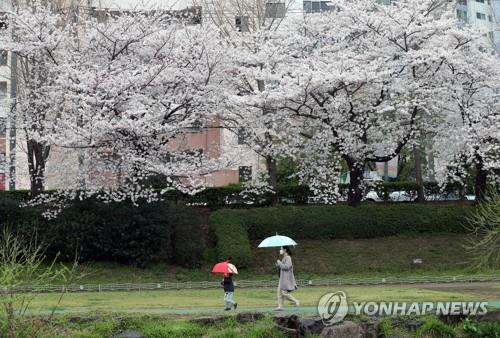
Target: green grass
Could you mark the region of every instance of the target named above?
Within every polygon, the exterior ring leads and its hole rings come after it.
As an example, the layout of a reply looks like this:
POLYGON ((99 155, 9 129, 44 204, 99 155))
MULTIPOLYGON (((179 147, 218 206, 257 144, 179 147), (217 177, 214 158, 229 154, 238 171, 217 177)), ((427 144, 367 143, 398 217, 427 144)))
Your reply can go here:
MULTIPOLYGON (((466 240, 466 236, 458 234, 427 234, 425 235, 404 235, 389 237, 369 239, 345 240, 301 241, 296 249, 294 257, 294 270, 306 275, 325 274, 402 273, 401 272, 418 274, 429 271, 462 270, 468 267, 468 261, 462 245, 466 240), (423 264, 414 264, 412 259, 422 258, 423 264)), ((276 250, 255 249, 251 268, 257 273, 273 273, 273 266, 267 262, 273 262, 277 254, 276 250)))
MULTIPOLYGON (((209 289, 205 290, 177 290, 136 292, 70 293, 65 295, 59 307, 57 312, 92 312, 96 311, 113 312, 168 313, 195 313, 222 309, 223 303, 223 291, 216 289, 209 289)), ((462 287, 433 288, 433 286, 418 285, 410 286, 356 286, 346 287, 342 286, 301 288, 293 293, 301 302, 301 307, 312 308, 316 306, 319 299, 324 293, 341 290, 347 293, 349 302, 388 301, 408 302, 413 301, 472 301, 499 300, 499 290, 495 284, 483 284, 483 289, 479 291, 462 287)), ((239 310, 260 309, 269 309, 276 306, 276 290, 272 288, 263 288, 259 289, 236 289, 235 298, 239 305, 239 310)), ((33 300, 31 310, 33 314, 40 313, 47 313, 57 302, 58 294, 41 294, 33 300)))
MULTIPOLYGON (((426 235, 399 236, 371 239, 343 240, 304 240, 299 242, 293 257, 296 277, 301 279, 367 277, 365 278, 395 276, 416 276, 471 275, 479 273, 498 273, 498 270, 477 270, 469 268, 469 263, 463 247, 467 237, 459 234, 434 234, 426 235), (413 258, 422 258, 423 264, 413 264, 413 258)), ((79 283, 136 283, 170 281, 194 281, 215 280, 219 277, 210 273, 211 262, 197 269, 187 269, 161 264, 152 265, 144 269, 113 263, 94 263, 82 265, 81 269, 86 275, 79 283)), ((239 279, 269 279, 276 278, 274 263, 278 254, 276 249, 256 249, 257 243, 253 243, 251 268, 240 270, 239 279)))
MULTIPOLYGON (((278 331, 275 324, 269 316, 254 323, 239 323, 232 317, 227 317, 225 320, 209 326, 203 326, 185 319, 178 319, 162 316, 123 316, 103 315, 98 318, 89 322, 72 322, 69 317, 59 316, 51 326, 43 325, 39 337, 46 338, 72 337, 79 338, 109 338, 125 330, 138 331, 148 338, 235 338, 239 337, 258 338, 280 338, 284 337, 282 333, 278 331)), ((39 323, 35 321, 26 322, 28 329, 19 330, 17 337, 22 338, 29 337, 39 323)))

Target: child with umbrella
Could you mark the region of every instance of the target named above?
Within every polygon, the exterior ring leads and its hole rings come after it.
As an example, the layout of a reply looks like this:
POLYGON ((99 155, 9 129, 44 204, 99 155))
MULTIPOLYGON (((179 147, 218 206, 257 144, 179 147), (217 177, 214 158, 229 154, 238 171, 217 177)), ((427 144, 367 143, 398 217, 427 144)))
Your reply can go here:
POLYGON ((231 310, 232 306, 235 310, 238 304, 233 300, 234 294, 234 284, 232 279, 233 275, 238 274, 236 267, 230 263, 231 258, 228 258, 226 261, 218 263, 213 267, 212 272, 215 273, 223 273, 223 278, 220 285, 224 288, 224 297, 225 309, 226 311, 231 310))

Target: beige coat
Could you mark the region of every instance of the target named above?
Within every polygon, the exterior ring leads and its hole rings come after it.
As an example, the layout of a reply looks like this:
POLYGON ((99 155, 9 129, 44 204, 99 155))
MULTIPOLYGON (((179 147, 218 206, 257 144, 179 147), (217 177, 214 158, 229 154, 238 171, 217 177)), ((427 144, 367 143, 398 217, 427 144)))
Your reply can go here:
POLYGON ((279 288, 282 290, 291 291, 296 289, 296 283, 293 271, 293 266, 291 257, 287 255, 288 256, 284 256, 280 263, 277 263, 280 269, 280 273, 279 288))

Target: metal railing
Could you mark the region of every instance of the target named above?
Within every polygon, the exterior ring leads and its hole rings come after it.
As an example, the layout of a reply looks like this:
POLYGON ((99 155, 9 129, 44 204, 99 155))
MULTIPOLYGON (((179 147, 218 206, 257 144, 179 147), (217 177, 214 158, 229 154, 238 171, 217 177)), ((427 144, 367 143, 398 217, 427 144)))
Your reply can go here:
MULTIPOLYGON (((147 283, 121 283, 99 284, 41 285, 0 286, 0 293, 12 292, 21 293, 36 293, 71 292, 99 292, 132 291, 173 290, 202 289, 210 289, 221 288, 220 281, 202 281, 200 282, 169 282, 147 283)), ((374 285, 419 284, 453 283, 492 282, 500 282, 500 275, 493 274, 489 275, 483 274, 479 275, 463 276, 464 275, 451 276, 429 276, 407 277, 362 278, 315 279, 301 279, 297 280, 298 287, 333 286, 340 285, 374 285)), ((275 280, 237 280, 234 282, 236 287, 241 288, 269 288, 278 286, 276 278, 275 280)))

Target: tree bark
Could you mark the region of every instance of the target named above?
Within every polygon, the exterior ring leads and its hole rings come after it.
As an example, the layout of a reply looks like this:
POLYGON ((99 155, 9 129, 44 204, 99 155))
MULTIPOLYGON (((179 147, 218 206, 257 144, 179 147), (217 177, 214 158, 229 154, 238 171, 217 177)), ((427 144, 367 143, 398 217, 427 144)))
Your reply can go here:
POLYGON ((425 202, 424 188, 423 186, 422 167, 422 163, 421 158, 420 149, 418 146, 414 145, 413 147, 413 151, 415 164, 415 174, 417 186, 417 202, 421 203, 425 202))
POLYGON ((348 188, 348 197, 347 202, 349 206, 356 207, 360 205, 363 198, 363 193, 362 183, 364 175, 364 169, 365 165, 364 162, 355 161, 355 160, 347 156, 345 159, 349 168, 349 174, 350 180, 348 188))
MULTIPOLYGON (((270 155, 266 155, 265 158, 266 162, 266 166, 268 177, 268 182, 269 186, 273 189, 274 193, 271 199, 272 206, 278 202, 277 179, 277 164, 275 159, 270 155)), ((260 79, 257 82, 259 91, 262 92, 265 90, 265 84, 264 80, 260 79)), ((269 132, 266 132, 265 135, 266 144, 272 144, 273 140, 269 132)), ((264 106, 263 111, 264 115, 269 113, 264 106)), ((271 125, 266 127, 271 128, 271 125)))
POLYGON ((51 147, 32 139, 27 141, 28 159, 28 166, 30 178, 30 187, 31 197, 33 198, 39 195, 44 191, 45 187, 45 173, 46 163, 51 147))
POLYGON ((475 185, 475 202, 477 203, 483 201, 485 198, 487 187, 487 179, 488 173, 485 169, 483 160, 481 156, 476 154, 476 159, 475 164, 476 168, 475 185))
POLYGON ((268 175, 268 182, 269 186, 273 189, 275 193, 274 193, 272 198, 271 201, 272 204, 276 204, 278 202, 277 185, 277 164, 275 159, 271 156, 267 155, 265 158, 266 162, 266 167, 268 175))

